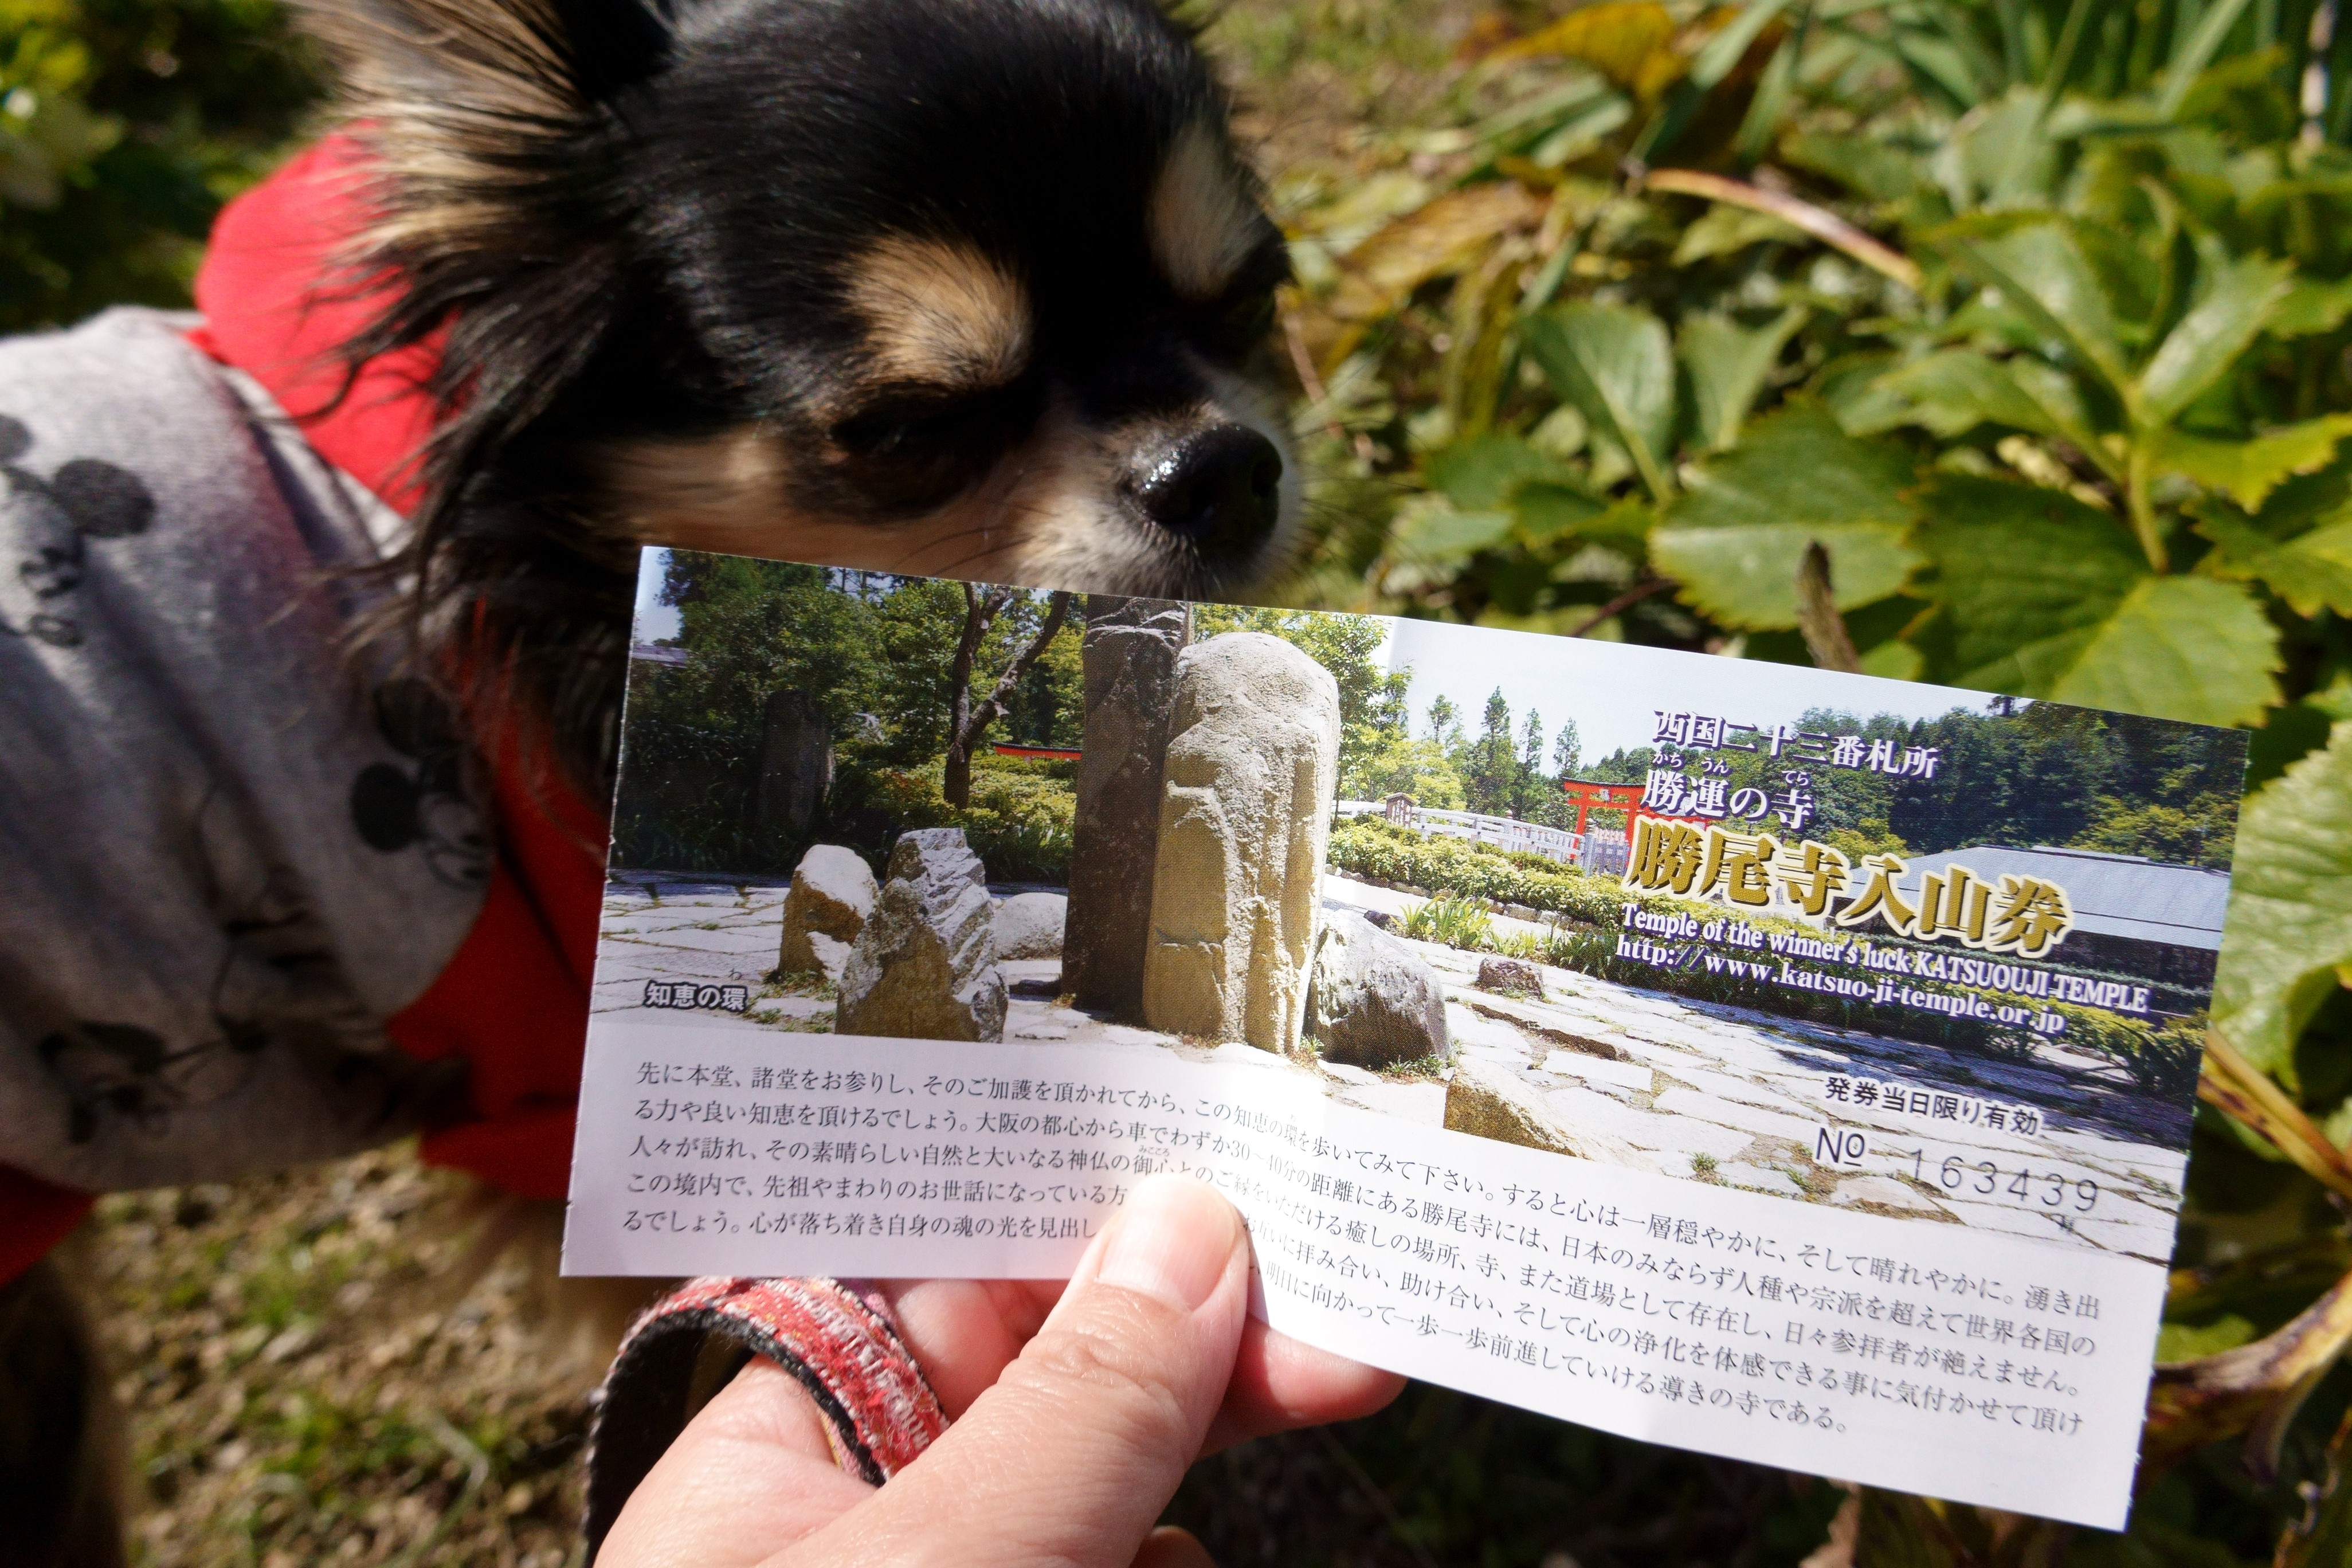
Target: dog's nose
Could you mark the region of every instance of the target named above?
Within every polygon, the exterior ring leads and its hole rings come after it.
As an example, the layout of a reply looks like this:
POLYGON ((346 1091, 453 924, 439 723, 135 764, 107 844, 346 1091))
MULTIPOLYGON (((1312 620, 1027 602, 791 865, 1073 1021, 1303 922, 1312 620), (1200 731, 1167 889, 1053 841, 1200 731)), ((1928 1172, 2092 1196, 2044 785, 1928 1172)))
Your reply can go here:
POLYGON ((1144 460, 1134 473, 1129 488, 1148 519, 1209 552, 1237 552, 1262 543, 1273 531, 1278 520, 1283 459, 1274 444, 1262 434, 1236 423, 1193 432, 1144 460))

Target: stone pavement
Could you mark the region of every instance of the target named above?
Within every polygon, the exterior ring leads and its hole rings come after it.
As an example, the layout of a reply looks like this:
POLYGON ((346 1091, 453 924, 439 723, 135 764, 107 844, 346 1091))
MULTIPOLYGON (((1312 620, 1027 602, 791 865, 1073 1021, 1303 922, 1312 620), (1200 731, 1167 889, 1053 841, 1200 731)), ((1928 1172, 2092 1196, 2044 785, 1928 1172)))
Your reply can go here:
MULTIPOLYGON (((1546 965, 1544 1001, 1519 1001, 1475 990, 1477 954, 1412 943, 1445 978, 1454 1047, 1507 1067, 1541 1091, 1565 1121, 1611 1133, 1655 1158, 1670 1173, 1816 1203, 2060 1240, 2167 1262, 2185 1176, 2186 1118, 2180 1108, 2150 1101, 2109 1060, 2044 1043, 2032 1063, 2017 1064, 1645 991, 1546 965), (2036 1134, 1830 1099, 1832 1078, 1882 1083, 2041 1112, 2036 1134), (1815 1160, 1822 1127, 1863 1132, 1868 1151, 1856 1170, 1815 1160)), ((1332 875, 1324 885, 1325 906, 1399 915, 1418 899, 1332 875)), ((1497 930, 1538 929, 1497 917, 1497 930)))
MULTIPOLYGON (((1545 999, 1517 1000, 1475 990, 1476 955, 1419 942, 1412 944, 1444 980, 1454 1047, 1508 1069, 1542 1093, 1566 1121, 1616 1135, 1675 1175, 1801 1201, 1992 1229, 2168 1261, 2187 1154, 2145 1127, 2162 1126, 2174 1109, 2139 1105, 2108 1063, 2046 1045, 2032 1064, 1999 1063, 1925 1046, 1675 998, 1544 965, 1545 999), (2041 1111, 2043 1124, 2034 1135, 1827 1099, 1830 1078, 1863 1079, 2041 1111), (1822 1127, 1863 1133, 1867 1149, 1857 1170, 1815 1161, 1822 1127)), ((617 872, 608 887, 593 1010, 648 1023, 682 1016, 643 1005, 647 980, 747 986, 747 1012, 694 1011, 698 1026, 830 1032, 833 996, 788 993, 768 984, 781 936, 785 879, 696 879, 657 872, 617 872)), ((1288 1060, 1242 1045, 1215 1046, 1105 1021, 1063 1003, 1057 959, 1004 963, 1010 994, 1005 1039, 1167 1050, 1192 1060, 1313 1074, 1339 1102, 1431 1125, 1443 1124, 1445 1086, 1440 1079, 1288 1060)), ((1325 907, 1396 914, 1411 897, 1332 875, 1323 888, 1325 907)))

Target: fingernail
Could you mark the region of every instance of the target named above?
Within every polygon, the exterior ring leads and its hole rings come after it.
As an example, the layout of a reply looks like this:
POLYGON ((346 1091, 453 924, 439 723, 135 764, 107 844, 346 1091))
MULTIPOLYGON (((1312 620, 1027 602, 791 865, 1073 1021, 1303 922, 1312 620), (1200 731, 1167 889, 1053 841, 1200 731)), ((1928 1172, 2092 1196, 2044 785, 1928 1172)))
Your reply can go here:
POLYGON ((1200 1307, 1217 1288, 1239 1239, 1239 1217, 1226 1201, 1203 1184, 1175 1176, 1154 1176, 1137 1187, 1115 1219, 1096 1274, 1098 1280, 1141 1292, 1189 1311, 1200 1307))

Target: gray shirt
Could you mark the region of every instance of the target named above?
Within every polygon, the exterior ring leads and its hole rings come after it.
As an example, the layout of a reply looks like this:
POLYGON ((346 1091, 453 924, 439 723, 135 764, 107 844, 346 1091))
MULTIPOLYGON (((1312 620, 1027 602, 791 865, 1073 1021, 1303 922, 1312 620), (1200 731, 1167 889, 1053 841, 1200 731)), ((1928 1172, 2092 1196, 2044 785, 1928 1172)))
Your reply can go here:
POLYGON ((453 1085, 390 1045, 383 1022, 425 990, 464 939, 483 900, 489 853, 467 756, 449 712, 426 686, 351 649, 352 621, 382 591, 337 572, 373 561, 398 521, 353 481, 321 462, 256 384, 201 354, 181 336, 194 318, 117 309, 71 331, 0 341, 0 1162, 84 1191, 184 1183, 340 1154, 400 1135, 453 1085))

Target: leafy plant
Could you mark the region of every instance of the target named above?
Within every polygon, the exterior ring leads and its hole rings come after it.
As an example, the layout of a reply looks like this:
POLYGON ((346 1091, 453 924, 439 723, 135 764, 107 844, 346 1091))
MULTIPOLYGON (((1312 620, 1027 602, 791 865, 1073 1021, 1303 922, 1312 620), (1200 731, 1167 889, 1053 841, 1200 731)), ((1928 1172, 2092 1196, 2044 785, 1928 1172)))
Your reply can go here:
POLYGON ((1470 898, 1449 894, 1412 906, 1400 922, 1399 930, 1408 937, 1471 951, 1489 949, 1494 940, 1492 919, 1483 904, 1470 898))
MULTIPOLYGON (((2352 977, 2351 744, 2352 483, 2352 36, 2333 5, 2028 0, 1752 4, 1700 13, 1638 4, 1586 5, 1487 50, 1417 132, 1394 137, 1347 188, 1295 176, 1281 185, 1302 281, 1287 310, 1308 442, 1332 508, 1294 592, 1335 604, 1803 661, 2227 725, 2259 726, 2236 878, 2183 1230, 2183 1258, 2277 1258, 2182 1270, 2169 1344, 2209 1352, 2160 1379, 2133 1535, 2108 1544, 1874 1491, 1853 1504, 1855 1560, 1930 1563, 2337 1561, 2352 1528, 2341 1387, 2321 1380, 2352 1332, 2340 1216, 2319 1195, 2352 1196, 2348 975, 2352 977), (2244 1434, 2253 1488, 2213 1443, 2244 1434), (2287 1243, 2261 1240, 2259 1215, 2293 1214, 2287 1243)), ((2228 784, 2186 783, 2151 807, 2097 809, 2083 837, 2203 863, 2228 784)), ((2176 1092, 2199 1075, 2201 1019, 2148 1031, 2078 1010, 2067 1035, 2149 1089, 2176 1092)), ((1486 896, 1498 883, 1470 858, 1351 839, 1340 852, 1486 896)), ((1558 930, 1559 962, 1607 974, 1611 931, 1558 930)), ((1675 975, 1670 985, 1733 994, 1727 977, 1675 975)))
POLYGON ((278 0, 0 0, 0 332, 68 323, 111 303, 131 302, 184 308, 200 248, 217 208, 278 163, 325 86, 315 54, 297 37, 278 0))

